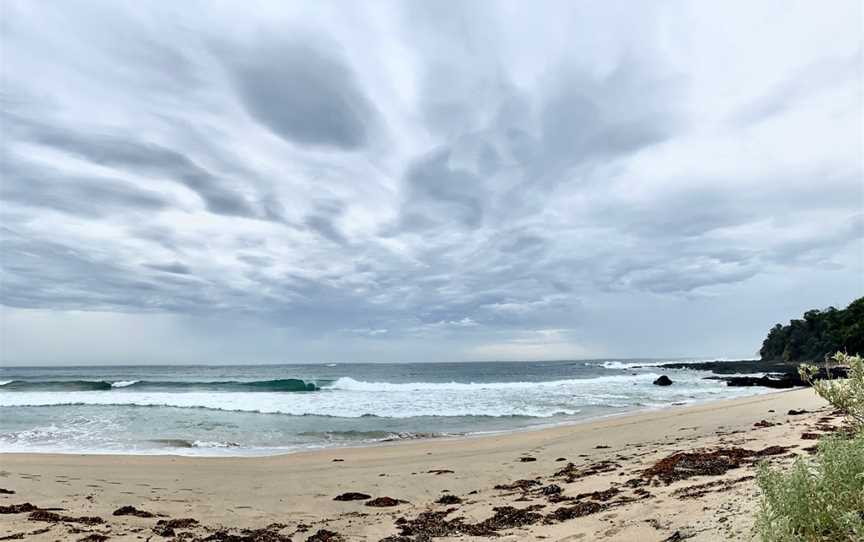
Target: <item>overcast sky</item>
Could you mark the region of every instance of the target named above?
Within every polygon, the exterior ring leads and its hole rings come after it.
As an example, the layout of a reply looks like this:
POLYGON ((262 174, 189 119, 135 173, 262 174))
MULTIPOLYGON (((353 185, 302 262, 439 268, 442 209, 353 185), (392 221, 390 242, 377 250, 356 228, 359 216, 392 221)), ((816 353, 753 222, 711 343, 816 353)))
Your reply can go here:
POLYGON ((383 2, 104 2, 4 0, 0 9, 2 149, 0 232, 2 239, 2 364, 515 360, 602 357, 752 357, 769 327, 813 307, 842 306, 864 293, 864 167, 861 2, 730 2, 383 2))

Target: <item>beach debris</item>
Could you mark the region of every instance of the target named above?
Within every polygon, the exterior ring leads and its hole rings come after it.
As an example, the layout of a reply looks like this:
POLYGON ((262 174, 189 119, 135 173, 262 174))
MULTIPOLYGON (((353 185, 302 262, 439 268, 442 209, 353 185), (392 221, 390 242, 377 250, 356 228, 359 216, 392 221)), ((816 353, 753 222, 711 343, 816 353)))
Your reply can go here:
POLYGON ((39 529, 27 532, 14 533, 10 535, 0 536, 0 541, 11 540, 20 540, 26 537, 34 536, 45 533, 51 530, 50 526, 45 528, 39 529))
POLYGON ((538 489, 538 493, 545 496, 557 495, 562 493, 562 489, 559 485, 555 484, 552 484, 545 486, 538 489))
POLYGON ((493 507, 494 514, 490 517, 476 524, 470 526, 471 534, 475 536, 487 536, 499 530, 534 524, 543 519, 542 515, 536 512, 541 506, 533 505, 526 508, 517 508, 510 506, 493 507))
POLYGON ((16 491, 3 488, 0 488, 0 494, 11 495, 11 494, 15 494, 15 492, 16 491))
POLYGON ((566 482, 571 483, 578 479, 597 474, 609 472, 616 469, 621 465, 609 460, 604 460, 582 467, 577 467, 574 463, 570 462, 552 476, 560 478, 564 478, 566 482))
POLYGON ((446 516, 455 511, 455 507, 440 511, 428 511, 420 513, 417 517, 411 520, 400 518, 395 522, 399 531, 399 535, 385 538, 380 542, 403 542, 424 541, 432 538, 467 534, 463 518, 458 518, 454 520, 447 520, 446 516))
POLYGON ((623 486, 630 488, 639 488, 649 483, 645 479, 641 478, 633 478, 625 481, 623 486))
POLYGON ((610 447, 610 446, 600 444, 602 445, 599 445, 595 446, 595 449, 609 449, 610 447))
POLYGON ((375 507, 391 507, 407 503, 407 501, 397 499, 387 496, 383 496, 367 501, 364 506, 375 507))
POLYGON ((577 502, 576 504, 559 508, 546 516, 546 523, 560 522, 593 514, 605 509, 606 505, 599 504, 594 502, 577 502))
POLYGON ((661 375, 661 376, 654 380, 652 384, 659 386, 669 386, 673 384, 673 382, 669 377, 665 375, 661 375))
POLYGON ((332 459, 332 462, 344 462, 344 459, 339 458, 336 458, 332 459))
POLYGON ((662 542, 678 542, 694 537, 695 533, 684 534, 679 531, 675 531, 672 535, 663 540, 662 542))
POLYGON ((448 494, 444 494, 434 502, 438 504, 449 505, 462 504, 463 500, 459 497, 455 495, 448 494))
POLYGON ((672 495, 678 498, 683 499, 698 498, 710 493, 715 493, 724 491, 730 489, 735 485, 743 482, 755 479, 753 475, 749 475, 731 480, 718 480, 701 484, 698 484, 680 488, 672 492, 672 495))
POLYGON ((463 516, 448 521, 447 516, 457 509, 451 508, 441 511, 428 511, 420 513, 415 519, 410 520, 400 517, 396 522, 400 534, 385 538, 380 542, 425 542, 433 538, 464 535, 475 536, 496 536, 498 531, 537 523, 545 517, 536 511, 543 505, 533 505, 526 508, 518 508, 507 506, 493 508, 493 515, 477 523, 467 523, 463 516))
MULTIPOLYGON (((192 540, 203 542, 291 542, 291 538, 277 532, 286 526, 283 524, 275 523, 261 529, 242 529, 238 535, 225 530, 219 530, 202 539, 194 539, 192 540)), ((334 542, 343 538, 332 538, 320 540, 333 540, 334 542)))
POLYGON ((187 529, 196 526, 199 522, 192 518, 177 518, 179 519, 159 520, 152 530, 156 534, 164 537, 175 536, 175 529, 187 529))
POLYGON ((755 423, 754 422, 754 427, 761 428, 773 427, 781 424, 777 423, 773 423, 763 419, 755 423))
POLYGON ((779 455, 788 451, 788 447, 776 446, 771 446, 759 451, 738 448, 722 448, 689 452, 677 452, 659 461, 649 468, 643 471, 642 476, 648 480, 658 479, 667 485, 675 481, 686 479, 694 476, 713 475, 721 475, 732 469, 737 468, 746 462, 751 462, 763 457, 779 455))
POLYGON ((786 414, 792 416, 797 415, 801 415, 806 414, 809 412, 805 409, 797 409, 799 410, 794 409, 790 409, 786 414))
POLYGON ((519 461, 524 463, 525 462, 533 462, 537 460, 535 457, 528 456, 524 456, 519 458, 519 461))
POLYGON ((11 505, 0 505, 0 514, 16 514, 35 511, 40 509, 36 506, 28 502, 19 504, 11 505))
POLYGON ((111 515, 118 516, 133 516, 145 518, 151 518, 156 516, 153 513, 138 509, 133 506, 127 505, 128 506, 123 506, 115 510, 111 515))
POLYGON ((818 433, 810 432, 803 432, 801 436, 802 441, 803 440, 817 440, 821 437, 818 433))
POLYGON ((347 492, 337 496, 332 500, 337 501, 349 501, 366 500, 371 498, 372 496, 364 493, 356 492, 347 492))
POLYGON ((344 537, 338 533, 324 529, 320 529, 315 533, 307 539, 307 542, 344 542, 344 537))
POLYGON ((445 469, 434 469, 427 471, 428 472, 426 473, 438 475, 445 474, 451 474, 455 472, 453 470, 445 469))
POLYGON ((576 495, 576 499, 578 500, 586 498, 603 502, 609 501, 613 497, 620 493, 620 490, 616 488, 610 487, 609 489, 602 491, 596 491, 587 493, 583 493, 576 495))
POLYGON ((559 457, 555 459, 556 462, 560 462, 567 461, 567 458, 563 457, 559 457))
POLYGON ((102 524, 106 522, 100 517, 96 516, 84 516, 76 517, 63 515, 41 509, 37 509, 28 516, 28 521, 38 521, 56 523, 62 522, 73 523, 78 523, 88 525, 102 524))
POLYGON ((534 486, 541 485, 540 481, 534 480, 525 479, 521 479, 513 482, 509 484, 501 484, 494 486, 494 489, 499 490, 517 490, 526 491, 534 486))

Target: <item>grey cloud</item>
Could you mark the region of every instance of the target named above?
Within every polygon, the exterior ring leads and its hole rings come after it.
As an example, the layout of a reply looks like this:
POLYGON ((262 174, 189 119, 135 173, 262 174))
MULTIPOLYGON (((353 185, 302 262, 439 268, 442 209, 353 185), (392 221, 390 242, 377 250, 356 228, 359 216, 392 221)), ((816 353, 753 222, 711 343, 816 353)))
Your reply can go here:
POLYGON ((860 91, 861 57, 860 51, 848 57, 824 59, 817 63, 806 66, 800 69, 790 77, 781 81, 762 95, 739 108, 730 118, 732 124, 741 125, 757 123, 783 113, 813 94, 845 84, 856 84, 860 91))
POLYGON ((192 273, 189 267, 183 264, 178 262, 167 264, 146 264, 145 267, 164 272, 169 273, 181 275, 188 275, 192 273))
POLYGON ((41 143, 79 155, 98 164, 123 168, 180 182, 201 197, 210 211, 217 214, 246 217, 256 217, 257 213, 241 194, 225 188, 219 179, 180 153, 151 143, 133 141, 113 136, 93 136, 56 132, 42 134, 36 139, 41 143))
POLYGON ((679 123, 672 90, 677 81, 659 79, 651 75, 647 67, 632 57, 624 57, 611 74, 603 78, 591 78, 577 69, 564 67, 560 78, 541 110, 543 170, 548 170, 551 164, 554 169, 546 174, 552 177, 551 182, 560 182, 559 175, 568 168, 586 164, 595 160, 610 159, 632 153, 642 148, 672 137, 679 123))
POLYGON ((178 182, 195 192, 204 202, 208 210, 216 214, 254 218, 264 218, 246 199, 242 194, 227 187, 225 181, 214 175, 181 153, 154 143, 134 140, 120 134, 76 132, 70 129, 57 128, 21 118, 14 114, 6 114, 2 117, 8 129, 13 130, 18 139, 27 140, 78 156, 99 165, 122 169, 144 175, 178 182))
MULTIPOLYGON (((209 5, 206 22, 189 4, 71 8, 37 4, 15 13, 14 32, 0 36, 9 63, 0 97, 4 142, 0 304, 7 309, 171 314, 170 321, 242 323, 307 346, 374 359, 392 344, 387 359, 427 359, 434 347, 447 359, 458 359, 474 345, 539 335, 532 330, 567 330, 617 351, 670 352, 663 330, 671 326, 690 338, 690 355, 727 322, 730 335, 751 336, 762 320, 787 317, 791 301, 841 297, 860 287, 863 190, 857 131, 850 121, 861 104, 827 103, 825 96, 848 84, 849 64, 811 70, 830 48, 817 39, 805 49, 776 49, 784 67, 804 63, 804 71, 765 76, 765 55, 723 57, 701 23, 676 10, 643 9, 637 25, 632 7, 546 2, 541 7, 491 2, 353 5, 351 25, 332 16, 343 5, 320 3, 273 8, 276 18, 230 4, 209 5), (806 100, 807 112, 832 118, 839 128, 810 139, 807 115, 791 114, 806 100), (739 112, 718 80, 732 68, 751 72, 754 80, 735 81, 739 112), (751 138, 745 124, 776 116, 798 129, 778 134, 768 122, 751 138), (713 144, 723 151, 747 145, 741 156, 710 155, 713 144), (692 44, 692 54, 666 56, 667 47, 692 44), (383 350, 354 348, 358 335, 383 350), (716 320, 699 327, 703 314, 712 312, 716 320), (190 205, 184 186, 203 203, 190 205)), ((238 333, 237 351, 250 343, 238 333)), ((743 16, 732 6, 728 21, 743 16)))
POLYGON ((343 212, 343 205, 338 201, 332 200, 318 203, 315 207, 315 211, 307 216, 304 221, 305 226, 314 231, 323 237, 339 245, 344 245, 347 241, 345 237, 334 223, 343 212))
POLYGON ((403 213, 403 226, 411 229, 429 227, 440 222, 454 220, 465 227, 474 228, 482 224, 485 193, 485 189, 482 179, 470 172, 452 164, 450 151, 442 148, 414 164, 408 172, 405 179, 408 193, 408 198, 403 213))
POLYGON ((33 207, 48 208, 75 215, 94 218, 133 212, 154 212, 170 207, 174 202, 157 192, 141 189, 133 184, 118 180, 67 176, 58 171, 46 170, 24 174, 20 169, 14 174, 9 174, 8 169, 0 186, 0 199, 33 207))
POLYGON ((376 123, 376 113, 351 70, 337 52, 310 41, 300 39, 292 41, 264 41, 249 51, 227 55, 228 66, 243 103, 248 113, 276 134, 290 142, 305 145, 320 145, 348 151, 360 149, 368 144, 376 123))
MULTIPOLYGON (((478 81, 486 100, 479 102, 462 101, 462 105, 476 109, 472 112, 462 111, 446 121, 449 143, 415 159, 405 174, 406 197, 402 211, 402 226, 408 229, 430 229, 442 221, 454 221, 468 229, 476 228, 485 222, 500 226, 542 210, 549 192, 566 183, 586 184, 590 176, 586 173, 596 166, 606 166, 645 148, 671 138, 682 128, 681 114, 674 98, 681 80, 653 75, 648 63, 631 55, 620 59, 612 72, 605 77, 594 76, 565 62, 549 75, 539 94, 531 95, 496 76, 492 81, 478 81)), ((441 117, 436 90, 447 92, 448 78, 439 78, 424 93, 429 116, 441 117)), ((431 72, 436 73, 442 69, 433 65, 431 72)))

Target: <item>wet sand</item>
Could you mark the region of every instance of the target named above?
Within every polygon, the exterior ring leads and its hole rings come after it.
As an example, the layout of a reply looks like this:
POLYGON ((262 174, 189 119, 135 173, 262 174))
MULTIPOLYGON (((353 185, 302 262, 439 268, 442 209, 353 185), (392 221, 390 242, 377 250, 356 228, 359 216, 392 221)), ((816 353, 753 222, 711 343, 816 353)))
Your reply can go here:
POLYGON ((749 539, 757 493, 753 477, 757 460, 788 462, 816 442, 805 434, 822 434, 841 422, 810 389, 797 390, 626 415, 554 428, 481 437, 396 443, 363 448, 335 449, 259 458, 199 458, 171 456, 28 454, 0 454, 0 488, 15 493, 0 493, 0 529, 0 538, 22 534, 22 540, 212 540, 216 541, 289 540, 406 541, 435 540, 605 540, 636 541, 749 539), (148 515, 112 515, 124 505, 148 515), (9 506, 29 503, 40 510, 14 512, 9 506), (807 413, 790 415, 790 409, 805 409, 807 413), (198 522, 174 522, 188 517, 198 522))

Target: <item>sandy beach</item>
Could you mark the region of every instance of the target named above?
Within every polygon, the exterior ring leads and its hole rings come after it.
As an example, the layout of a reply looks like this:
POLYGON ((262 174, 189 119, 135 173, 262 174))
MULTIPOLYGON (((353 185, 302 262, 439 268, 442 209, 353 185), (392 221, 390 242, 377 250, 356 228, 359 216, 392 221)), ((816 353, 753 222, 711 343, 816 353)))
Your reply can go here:
POLYGON ((548 429, 470 438, 426 440, 360 448, 344 448, 257 458, 198 458, 171 456, 7 454, 0 456, 0 506, 0 533, 8 539, 43 540, 382 540, 403 541, 437 539, 481 540, 497 535, 497 540, 702 540, 749 539, 755 503, 754 464, 758 459, 785 462, 814 444, 812 436, 840 422, 811 390, 798 390, 638 413, 548 429), (154 517, 112 514, 124 505, 149 514, 154 517), (700 450, 716 453, 705 456, 683 456, 660 462, 676 453, 700 450), (45 511, 22 511, 15 513, 7 507, 27 503, 45 511), (334 500, 337 496, 354 492, 356 500, 334 500), (169 521, 186 518, 197 520, 185 523, 169 521), (789 415, 792 409, 808 412, 789 415))

